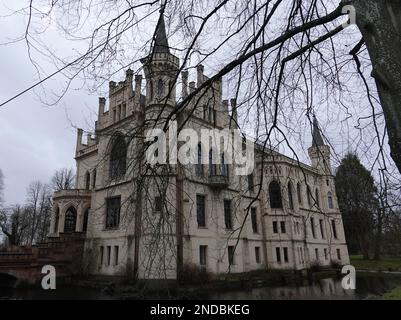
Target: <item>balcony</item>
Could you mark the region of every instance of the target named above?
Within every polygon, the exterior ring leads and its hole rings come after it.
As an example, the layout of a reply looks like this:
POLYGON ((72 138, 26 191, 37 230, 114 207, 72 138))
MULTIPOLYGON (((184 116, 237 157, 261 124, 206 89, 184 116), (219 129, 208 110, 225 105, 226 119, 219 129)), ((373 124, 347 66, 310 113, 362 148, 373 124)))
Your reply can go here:
POLYGON ((223 189, 228 187, 229 183, 229 179, 227 175, 217 174, 210 174, 208 178, 208 182, 210 186, 211 187, 217 189, 223 189))

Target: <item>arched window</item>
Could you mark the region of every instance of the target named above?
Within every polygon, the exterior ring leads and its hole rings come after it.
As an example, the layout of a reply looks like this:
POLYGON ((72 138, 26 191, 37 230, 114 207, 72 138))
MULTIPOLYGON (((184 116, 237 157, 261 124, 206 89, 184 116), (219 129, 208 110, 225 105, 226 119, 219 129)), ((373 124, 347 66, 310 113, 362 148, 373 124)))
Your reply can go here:
POLYGON ((111 151, 110 160, 110 177, 111 179, 118 178, 124 175, 126 171, 126 163, 127 149, 124 138, 123 136, 118 136, 115 140, 111 151))
POLYGON ((289 181, 288 184, 287 188, 288 194, 289 207, 290 209, 294 209, 293 194, 293 187, 291 181, 289 181))
POLYGON ((71 207, 67 210, 67 211, 65 215, 64 232, 74 232, 76 228, 76 222, 77 214, 75 208, 71 207))
POLYGON ((225 163, 225 155, 223 152, 221 155, 221 167, 222 175, 224 176, 228 176, 229 174, 229 169, 228 164, 225 163))
POLYGON ((213 153, 212 149, 210 149, 209 154, 209 170, 210 176, 215 176, 217 172, 216 171, 216 165, 217 164, 213 163, 213 153))
POLYGON ((96 178, 97 172, 96 167, 93 171, 93 176, 92 185, 92 189, 95 189, 96 187, 96 178))
POLYGON ((282 208, 282 199, 280 187, 279 183, 276 181, 272 181, 269 186, 270 208, 282 208))
POLYGON ((329 209, 333 209, 334 207, 332 193, 330 192, 328 192, 328 205, 329 209))
POLYGON ((85 211, 84 215, 83 224, 83 232, 86 232, 87 231, 88 223, 89 212, 89 208, 85 211))
POLYGON ((85 189, 88 190, 90 189, 90 174, 88 170, 85 175, 85 189))
POLYGON ((60 211, 58 207, 56 209, 54 223, 54 227, 53 232, 56 233, 58 232, 59 216, 59 211, 60 211))
POLYGON ((315 195, 316 207, 319 208, 320 206, 319 190, 316 188, 315 191, 315 195))
POLYGON ((162 97, 164 93, 164 81, 161 79, 159 79, 157 83, 157 95, 160 97, 162 97))
POLYGON ((202 154, 202 147, 201 143, 199 143, 197 149, 197 159, 196 172, 197 176, 202 176, 203 174, 202 154))
POLYGON ((297 193, 298 203, 301 204, 302 204, 302 199, 301 186, 299 182, 297 184, 297 193))
POLYGON ((311 199, 312 197, 311 190, 308 184, 307 189, 307 197, 308 205, 311 206, 312 206, 312 199, 311 199))

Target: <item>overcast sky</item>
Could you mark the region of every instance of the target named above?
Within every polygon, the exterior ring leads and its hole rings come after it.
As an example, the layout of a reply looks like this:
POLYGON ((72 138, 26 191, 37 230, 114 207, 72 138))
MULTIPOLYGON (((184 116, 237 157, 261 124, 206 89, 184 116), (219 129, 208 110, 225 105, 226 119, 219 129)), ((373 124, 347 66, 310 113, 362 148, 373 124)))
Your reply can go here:
MULTIPOLYGON (((47 101, 53 91, 58 91, 65 85, 59 77, 45 83, 45 91, 37 90, 29 92, 0 108, 0 167, 5 177, 4 197, 7 205, 24 201, 27 187, 31 181, 38 180, 48 183, 55 170, 65 167, 75 168, 74 158, 76 139, 76 127, 92 129, 97 112, 98 94, 89 94, 78 78, 73 84, 61 101, 56 106, 47 106, 41 99, 47 101)), ((14 44, 0 45, 0 103, 35 83, 38 79, 35 69, 29 59, 26 45, 23 41, 14 44)), ((322 111, 319 119, 322 123, 334 149, 336 164, 347 151, 359 148, 367 149, 358 138, 362 131, 355 130, 355 140, 350 132, 358 121, 357 117, 348 119, 348 114, 343 112, 340 116, 330 113, 333 109, 328 107, 336 101, 319 102, 318 97, 314 97, 322 111)), ((8 6, 16 4, 0 0, 0 43, 6 42, 23 32, 26 25, 26 16, 5 16, 10 12, 8 6)), ((127 34, 130 50, 122 51, 123 61, 130 61, 143 57, 145 52, 139 52, 135 49, 144 44, 143 39, 150 39, 158 17, 156 12, 144 26, 141 31, 135 30, 127 34)), ((47 44, 62 52, 64 56, 73 55, 82 48, 74 47, 80 43, 63 39, 49 29, 47 35, 47 44)), ((366 102, 366 92, 357 89, 351 96, 341 97, 342 103, 347 102, 347 111, 360 116, 363 108, 370 110, 366 102)), ((309 124, 305 116, 294 131, 304 128, 300 139, 296 141, 296 149, 300 152, 299 156, 301 160, 307 160, 307 149, 310 145, 310 133, 309 124)), ((43 68, 42 74, 50 74, 56 67, 43 60, 37 60, 43 68)), ((221 67, 213 66, 213 62, 204 68, 207 75, 221 67)), ((229 91, 228 82, 223 81, 223 99, 232 98, 224 93, 229 91)), ((119 81, 124 80, 124 72, 119 72, 113 76, 112 80, 119 81)), ((374 150, 361 154, 367 160, 375 158, 374 150)), ((366 133, 372 130, 364 131, 364 143, 371 144, 372 140, 366 133)), ((210 39, 205 38, 202 43, 210 44, 217 31, 214 32, 210 39)), ((190 78, 194 79, 195 73, 193 69, 190 73, 190 78)), ((226 55, 220 55, 221 61, 226 61, 226 55)), ((181 43, 176 37, 174 43, 181 43)), ((333 101, 338 98, 333 95, 333 101)))

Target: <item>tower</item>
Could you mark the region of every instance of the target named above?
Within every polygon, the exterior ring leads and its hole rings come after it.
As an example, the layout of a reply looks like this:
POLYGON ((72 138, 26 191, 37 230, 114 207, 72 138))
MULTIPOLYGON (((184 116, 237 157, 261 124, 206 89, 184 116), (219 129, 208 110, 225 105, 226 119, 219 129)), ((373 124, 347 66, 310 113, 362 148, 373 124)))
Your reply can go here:
POLYGON ((172 106, 175 106, 176 94, 176 79, 179 67, 179 58, 170 53, 170 49, 167 38, 164 19, 164 7, 162 7, 158 23, 156 29, 153 43, 150 54, 141 60, 142 65, 143 64, 146 82, 146 105, 165 104, 172 106))
POLYGON ((330 146, 326 145, 324 141, 319 127, 318 122, 315 116, 313 116, 312 144, 312 145, 308 150, 309 156, 311 160, 312 167, 316 168, 319 172, 321 174, 327 175, 331 175, 330 152, 330 146))

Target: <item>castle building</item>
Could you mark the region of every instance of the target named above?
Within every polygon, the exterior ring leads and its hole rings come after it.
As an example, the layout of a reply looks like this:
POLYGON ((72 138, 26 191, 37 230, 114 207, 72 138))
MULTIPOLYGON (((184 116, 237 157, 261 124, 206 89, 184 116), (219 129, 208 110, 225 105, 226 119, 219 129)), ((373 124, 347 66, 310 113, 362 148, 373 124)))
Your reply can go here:
MULTIPOLYGON (((141 279, 177 279, 188 268, 198 268, 214 274, 245 272, 260 269, 278 269, 303 270, 315 265, 348 264, 349 260, 341 215, 339 211, 330 161, 330 149, 322 137, 316 117, 313 123, 313 144, 308 150, 312 165, 304 164, 277 152, 255 144, 254 170, 246 175, 236 175, 230 164, 224 163, 224 152, 219 164, 210 163, 162 165, 150 166, 144 155, 151 145, 145 138, 148 129, 156 128, 163 129, 169 120, 175 120, 179 128, 190 128, 194 130, 236 128, 236 99, 222 100, 222 79, 209 82, 202 65, 197 65, 197 82, 188 82, 188 71, 180 71, 180 60, 170 52, 162 13, 156 29, 154 44, 150 54, 141 60, 145 77, 127 69, 125 80, 118 83, 110 81, 108 99, 99 98, 99 111, 94 134, 88 134, 83 143, 83 130, 78 130, 75 156, 77 169, 75 190, 60 190, 54 194, 54 205, 49 237, 56 237, 68 233, 76 233, 85 237, 83 265, 91 275, 121 275, 130 274, 141 279), (181 100, 177 102, 176 85, 181 78, 181 100), (189 97, 184 108, 181 102, 189 97), (204 84, 201 91, 193 92, 204 84)), ((200 144, 195 155, 198 159, 215 157, 214 151, 204 150, 200 144)), ((171 149, 171 136, 166 143, 171 149)), ((157 157, 161 150, 154 150, 157 157)))

